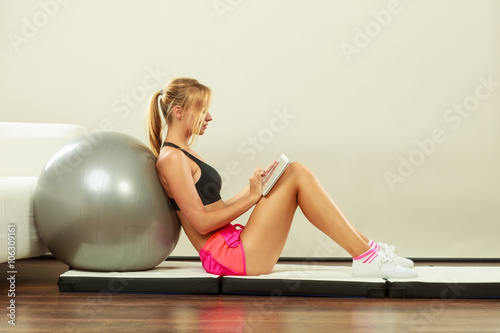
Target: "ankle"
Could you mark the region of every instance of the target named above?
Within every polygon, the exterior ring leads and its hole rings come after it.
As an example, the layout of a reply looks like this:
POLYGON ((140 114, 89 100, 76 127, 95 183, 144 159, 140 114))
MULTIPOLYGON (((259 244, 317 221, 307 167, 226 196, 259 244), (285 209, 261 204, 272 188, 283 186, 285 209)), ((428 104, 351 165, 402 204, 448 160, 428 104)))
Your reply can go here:
POLYGON ((359 255, 360 256, 353 257, 353 261, 356 261, 362 263, 371 263, 374 259, 378 257, 379 254, 377 250, 373 248, 369 248, 367 251, 359 255))
POLYGON ((346 249, 346 250, 353 258, 358 257, 371 249, 366 243, 364 243, 354 248, 346 249))

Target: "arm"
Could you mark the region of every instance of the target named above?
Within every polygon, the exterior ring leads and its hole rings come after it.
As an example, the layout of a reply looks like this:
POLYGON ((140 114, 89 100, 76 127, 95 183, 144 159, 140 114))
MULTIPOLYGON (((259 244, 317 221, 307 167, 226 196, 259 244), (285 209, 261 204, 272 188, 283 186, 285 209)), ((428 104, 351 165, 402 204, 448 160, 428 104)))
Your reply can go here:
POLYGON ((183 213, 194 228, 201 234, 206 234, 229 223, 244 213, 258 202, 262 195, 262 176, 263 172, 256 170, 250 178, 250 184, 248 188, 248 194, 244 190, 245 193, 232 202, 232 204, 220 209, 213 211, 206 211, 204 206, 196 190, 189 165, 188 161, 182 152, 178 151, 171 151, 160 160, 157 167, 159 173, 167 182, 174 199, 183 213))
POLYGON ((231 198, 225 201, 226 206, 229 206, 241 199, 242 199, 246 197, 250 194, 250 187, 248 186, 246 186, 242 191, 235 195, 231 198))
MULTIPOLYGON (((224 202, 226 206, 229 206, 240 200, 246 198, 249 194, 250 196, 250 186, 247 186, 240 192, 234 196, 224 202)), ((266 177, 269 172, 274 170, 274 168, 277 163, 277 161, 276 160, 267 167, 262 176, 262 177, 266 177)))

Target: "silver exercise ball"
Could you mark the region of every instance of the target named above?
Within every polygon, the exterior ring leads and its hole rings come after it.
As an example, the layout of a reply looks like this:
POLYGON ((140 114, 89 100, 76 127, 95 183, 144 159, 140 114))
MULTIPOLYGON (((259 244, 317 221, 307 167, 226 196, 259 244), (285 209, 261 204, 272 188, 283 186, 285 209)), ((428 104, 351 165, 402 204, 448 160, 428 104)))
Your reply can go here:
POLYGON ((151 269, 167 258, 177 244, 180 233, 180 222, 160 183, 156 169, 156 158, 150 150, 138 140, 128 135, 112 132, 96 132, 84 136, 70 143, 57 152, 47 164, 39 177, 35 192, 34 204, 35 222, 42 242, 55 257, 75 269, 97 271, 134 271, 151 269))

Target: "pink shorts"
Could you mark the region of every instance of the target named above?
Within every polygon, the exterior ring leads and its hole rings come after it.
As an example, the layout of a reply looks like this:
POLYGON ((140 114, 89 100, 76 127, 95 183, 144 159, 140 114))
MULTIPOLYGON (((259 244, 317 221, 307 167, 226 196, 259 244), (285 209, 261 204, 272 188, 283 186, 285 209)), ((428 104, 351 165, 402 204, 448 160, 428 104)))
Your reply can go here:
POLYGON ((246 275, 245 255, 241 241, 240 236, 244 226, 237 224, 236 225, 228 224, 220 229, 211 236, 203 246, 199 253, 202 264, 205 270, 209 273, 219 275, 246 275), (236 226, 240 227, 242 229, 237 230, 236 226))

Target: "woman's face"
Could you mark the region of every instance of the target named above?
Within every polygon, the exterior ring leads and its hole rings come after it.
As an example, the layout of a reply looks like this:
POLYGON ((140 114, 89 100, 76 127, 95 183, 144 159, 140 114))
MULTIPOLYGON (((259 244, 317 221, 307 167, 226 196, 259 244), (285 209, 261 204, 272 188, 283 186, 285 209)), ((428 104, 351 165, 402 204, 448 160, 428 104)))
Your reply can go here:
POLYGON ((203 135, 204 134, 209 122, 213 120, 212 119, 210 112, 208 110, 204 110, 206 111, 203 111, 201 117, 203 117, 203 120, 202 127, 201 127, 199 135, 203 135))
MULTIPOLYGON (((182 118, 186 121, 184 123, 185 129, 188 135, 192 135, 193 126, 195 123, 197 116, 195 111, 191 109, 187 109, 189 110, 186 110, 186 117, 182 118)), ((201 115, 198 116, 202 119, 201 129, 200 127, 200 130, 199 135, 203 135, 204 134, 209 122, 212 120, 212 117, 208 110, 204 110, 201 115)))

